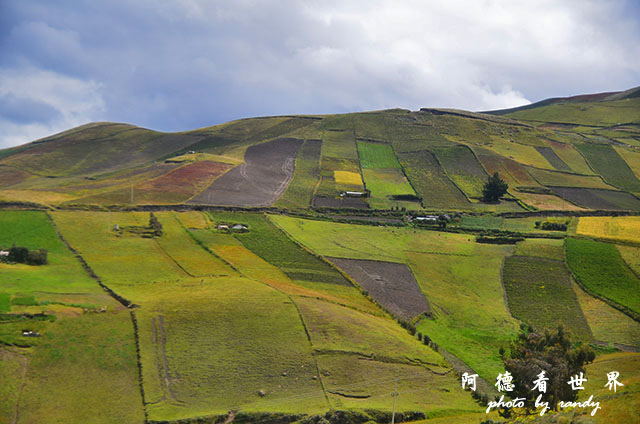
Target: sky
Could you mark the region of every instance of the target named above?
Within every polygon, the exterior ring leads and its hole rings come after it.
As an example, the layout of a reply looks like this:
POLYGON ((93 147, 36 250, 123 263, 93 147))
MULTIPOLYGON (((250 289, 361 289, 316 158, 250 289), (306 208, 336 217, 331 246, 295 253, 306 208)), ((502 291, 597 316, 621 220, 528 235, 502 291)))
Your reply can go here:
POLYGON ((100 121, 124 122, 161 131, 184 131, 247 117, 292 114, 326 114, 394 108, 447 107, 478 111, 513 107, 552 97, 628 89, 640 85, 640 2, 597 0, 468 0, 265 1, 237 0, 106 0, 0 0, 0 148, 18 145, 89 122, 100 121))

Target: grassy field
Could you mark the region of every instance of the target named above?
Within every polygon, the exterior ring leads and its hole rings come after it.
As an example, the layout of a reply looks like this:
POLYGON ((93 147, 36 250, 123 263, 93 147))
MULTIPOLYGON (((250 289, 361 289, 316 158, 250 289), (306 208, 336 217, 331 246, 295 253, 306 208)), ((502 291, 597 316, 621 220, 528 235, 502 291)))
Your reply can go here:
POLYGON ((88 314, 72 318, 64 317, 53 323, 43 335, 41 342, 29 356, 29 363, 20 399, 19 422, 41 422, 54 423, 87 422, 104 423, 144 421, 142 398, 139 389, 133 328, 129 312, 123 311, 103 314, 88 314))
POLYGON ((401 167, 395 155, 391 146, 387 144, 357 141, 357 146, 360 162, 363 169, 378 169, 399 168, 401 167))
POLYGON ((536 222, 543 222, 566 223, 571 221, 571 218, 563 217, 551 217, 505 218, 500 216, 490 215, 464 215, 458 225, 460 227, 470 229, 490 229, 526 233, 534 233, 551 235, 556 234, 562 234, 562 231, 551 231, 539 229, 535 227, 536 222))
POLYGON ((482 196, 482 188, 487 179, 488 175, 471 150, 467 146, 457 145, 453 147, 443 148, 436 148, 433 150, 439 161, 442 165, 447 174, 456 185, 465 192, 467 196, 478 198, 482 196))
POLYGON ((273 220, 296 239, 316 252, 326 256, 348 258, 381 260, 404 263, 409 265, 436 315, 434 319, 422 319, 418 325, 418 329, 433 339, 436 343, 462 359, 484 377, 491 378, 501 367, 497 352, 500 346, 506 346, 517 327, 517 322, 508 314, 500 279, 500 269, 504 256, 512 251, 513 247, 481 245, 474 243, 472 237, 463 234, 443 233, 402 228, 385 228, 304 220, 282 216, 272 216, 273 220))
POLYGON ((287 296, 265 285, 247 278, 232 277, 205 280, 203 284, 182 285, 162 284, 155 288, 154 298, 139 314, 145 389, 151 404, 148 408, 151 419, 171 420, 225 413, 230 410, 296 412, 318 412, 327 408, 320 383, 312 377, 317 374, 309 342, 296 308, 287 296), (315 398, 304 403, 297 402, 295 395, 300 393, 314 393, 315 398), (266 393, 263 398, 259 393, 260 389, 266 393))
POLYGON ((581 175, 556 171, 552 171, 529 167, 527 170, 540 184, 547 186, 571 187, 610 189, 614 190, 615 188, 609 185, 598 176, 581 175))
POLYGON ((451 209, 470 209, 471 205, 462 191, 452 183, 447 176, 433 154, 427 151, 399 154, 398 156, 407 176, 413 187, 421 198, 423 206, 428 209, 442 208, 451 209))
POLYGON ((585 143, 576 145, 576 147, 586 158, 594 170, 599 174, 610 184, 625 190, 632 192, 640 192, 640 182, 630 167, 611 145, 605 144, 585 143))
POLYGON ((558 196, 550 194, 541 194, 522 192, 515 192, 514 195, 520 200, 526 204, 534 207, 539 210, 571 210, 573 211, 582 210, 586 209, 565 200, 558 196))
POLYGON ((572 335, 572 339, 584 341, 590 341, 592 337, 589 327, 571 285, 570 276, 564 262, 560 261, 538 258, 519 256, 511 256, 505 259, 503 271, 503 282, 508 300, 509 308, 513 316, 541 331, 548 329, 553 330, 561 323, 572 335))
POLYGON ((625 217, 580 217, 577 228, 577 234, 591 237, 614 240, 627 241, 636 243, 640 243, 640 217, 630 216, 625 217))
POLYGON ((621 312, 602 301, 588 294, 581 289, 579 285, 574 282, 573 289, 595 340, 640 347, 640 324, 621 312))
POLYGON ((565 257, 564 246, 564 239, 546 239, 542 238, 538 239, 530 238, 516 244, 515 255, 563 261, 565 257))
POLYGON ((556 104, 511 113, 505 116, 517 119, 539 121, 559 122, 576 124, 599 125, 606 126, 629 122, 637 121, 639 117, 638 112, 640 105, 640 99, 627 99, 609 102, 583 102, 556 104))
POLYGON ((415 192, 400 169, 396 168, 391 168, 387 169, 363 169, 363 175, 366 187, 370 192, 370 197, 369 202, 372 208, 379 209, 390 209, 393 207, 404 207, 409 210, 420 208, 420 203, 407 201, 394 200, 391 196, 398 195, 411 195, 416 196, 415 192))
POLYGON ((275 205, 281 207, 306 208, 310 206, 314 190, 319 181, 319 162, 321 150, 321 141, 317 140, 306 140, 300 150, 296 159, 294 174, 292 179, 284 194, 278 200, 275 205))
POLYGON ((574 145, 569 142, 563 142, 548 140, 551 147, 555 153, 562 161, 568 165, 571 171, 581 174, 593 174, 594 172, 580 152, 576 149, 574 145))
POLYGON ((600 295, 628 308, 636 313, 640 313, 640 281, 625 263, 615 245, 611 244, 587 240, 567 238, 565 243, 567 263, 581 284, 594 293, 600 295))
POLYGON ((627 148, 619 146, 614 146, 615 151, 621 156, 631 169, 637 178, 640 178, 640 153, 634 150, 627 148))
MULTIPOLYGON (((82 305, 93 308, 105 306, 112 307, 116 304, 86 273, 79 262, 60 240, 50 220, 44 212, 28 211, 1 211, 0 216, 0 247, 7 248, 16 245, 34 249, 45 248, 48 252, 48 264, 40 266, 0 263, 0 309, 8 309, 8 297, 33 296, 36 304, 29 309, 33 312, 52 310, 56 304, 60 306, 67 305, 73 309, 72 305, 82 305)), ((13 305, 12 310, 18 309, 13 305)))

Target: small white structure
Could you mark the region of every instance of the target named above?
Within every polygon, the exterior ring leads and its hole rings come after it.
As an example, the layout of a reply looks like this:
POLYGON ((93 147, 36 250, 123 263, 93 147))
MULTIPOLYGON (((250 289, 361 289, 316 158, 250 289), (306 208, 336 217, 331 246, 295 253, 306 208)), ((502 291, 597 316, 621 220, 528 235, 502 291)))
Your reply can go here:
POLYGON ((39 332, 35 331, 27 330, 23 330, 21 334, 25 337, 40 337, 39 332))
POLYGON ((414 218, 415 221, 422 222, 435 222, 438 220, 438 216, 432 215, 428 215, 426 216, 419 216, 414 218))
POLYGON ((246 230, 249 228, 245 225, 241 224, 236 224, 231 227, 231 229, 236 230, 246 230))
POLYGON ((229 228, 230 227, 226 224, 218 224, 216 228, 218 229, 216 230, 228 230, 229 228))
POLYGON ((9 256, 9 251, 1 250, 0 251, 0 257, 5 257, 9 256))
POLYGON ((355 191, 345 191, 340 194, 341 197, 367 197, 367 192, 355 191))

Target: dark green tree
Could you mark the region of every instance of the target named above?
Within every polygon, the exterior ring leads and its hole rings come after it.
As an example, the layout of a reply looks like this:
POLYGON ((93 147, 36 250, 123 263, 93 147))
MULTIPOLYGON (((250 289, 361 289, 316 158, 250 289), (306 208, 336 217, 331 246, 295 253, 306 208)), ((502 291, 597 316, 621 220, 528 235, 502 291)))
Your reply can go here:
POLYGON ((541 401, 548 402, 551 409, 556 410, 558 401, 574 401, 579 391, 572 388, 568 382, 572 376, 585 372, 585 365, 595 360, 595 353, 589 346, 581 346, 573 347, 569 338, 561 325, 555 332, 545 331, 543 335, 535 331, 530 327, 523 327, 521 332, 511 344, 509 357, 502 355, 505 369, 511 373, 513 377, 514 390, 510 394, 512 398, 519 397, 527 399, 527 406, 532 407, 537 396, 542 395, 541 401), (533 390, 536 382, 543 370, 545 373, 544 378, 549 378, 546 382, 546 393, 542 393, 538 390, 533 390))
POLYGON ((499 175, 496 171, 492 176, 489 177, 487 182, 483 187, 482 193, 484 202, 497 202, 500 198, 502 196, 507 193, 508 188, 508 184, 503 180, 502 180, 499 175))

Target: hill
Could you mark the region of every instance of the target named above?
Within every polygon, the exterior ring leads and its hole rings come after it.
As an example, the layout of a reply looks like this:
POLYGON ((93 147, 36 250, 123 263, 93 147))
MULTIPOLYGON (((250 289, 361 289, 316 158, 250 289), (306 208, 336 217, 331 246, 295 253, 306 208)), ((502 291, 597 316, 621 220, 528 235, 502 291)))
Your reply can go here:
MULTIPOLYGON (((637 89, 625 92, 554 99, 526 108, 489 113, 426 108, 416 111, 398 109, 337 115, 250 118, 180 133, 163 133, 126 124, 102 122, 87 125, 0 152, 0 251, 17 246, 47 250, 47 264, 35 266, 0 259, 0 423, 283 423, 314 424, 389 423, 394 410, 396 422, 476 424, 499 416, 485 413, 487 400, 498 394, 493 382, 504 370, 500 352, 528 325, 545 332, 561 324, 576 344, 589 344, 599 356, 586 370, 589 394, 602 403, 602 411, 587 422, 631 422, 640 402, 640 197, 640 122, 637 89), (483 183, 496 171, 509 185, 508 193, 497 203, 481 202, 483 183), (604 388, 606 372, 617 370, 624 385, 615 395, 604 388), (460 387, 461 374, 479 374, 476 397, 460 387)), ((590 410, 564 409, 526 422, 583 422, 590 410)))

